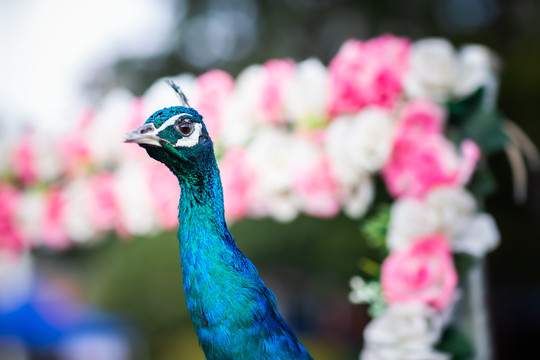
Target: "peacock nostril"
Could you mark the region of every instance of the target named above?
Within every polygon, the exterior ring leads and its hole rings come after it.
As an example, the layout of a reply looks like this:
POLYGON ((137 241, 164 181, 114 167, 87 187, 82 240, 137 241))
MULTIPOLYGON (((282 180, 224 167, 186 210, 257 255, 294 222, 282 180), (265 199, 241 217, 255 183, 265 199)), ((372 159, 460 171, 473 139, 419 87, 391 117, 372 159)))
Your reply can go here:
POLYGON ((146 134, 152 132, 154 128, 152 127, 154 126, 146 126, 140 129, 140 134, 146 134))

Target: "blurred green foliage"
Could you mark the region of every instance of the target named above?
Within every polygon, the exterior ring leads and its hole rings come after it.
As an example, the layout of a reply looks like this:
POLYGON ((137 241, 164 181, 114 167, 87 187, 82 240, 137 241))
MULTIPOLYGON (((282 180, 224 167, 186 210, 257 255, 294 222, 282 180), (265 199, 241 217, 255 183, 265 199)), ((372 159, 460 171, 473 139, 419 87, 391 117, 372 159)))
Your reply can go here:
POLYGON ((441 339, 436 347, 439 351, 450 354, 452 354, 451 360, 467 360, 473 358, 474 354, 474 350, 473 345, 468 337, 461 331, 458 328, 450 326, 442 333, 441 339))

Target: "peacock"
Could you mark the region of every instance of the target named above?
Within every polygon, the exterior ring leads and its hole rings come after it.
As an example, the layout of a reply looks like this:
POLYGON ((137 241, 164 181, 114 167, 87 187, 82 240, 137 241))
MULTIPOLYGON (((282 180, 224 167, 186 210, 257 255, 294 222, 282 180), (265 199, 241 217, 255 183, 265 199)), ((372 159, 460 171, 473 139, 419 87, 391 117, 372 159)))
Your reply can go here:
POLYGON ((277 309, 275 295, 268 289, 260 278, 256 268, 239 249, 228 229, 224 212, 222 185, 211 139, 201 116, 196 110, 190 107, 185 96, 177 85, 169 81, 170 85, 180 98, 181 105, 161 109, 150 116, 143 125, 126 134, 124 141, 138 144, 145 149, 149 156, 167 166, 177 178, 181 189, 178 214, 179 226, 178 235, 183 282, 187 307, 202 349, 207 359, 312 359, 285 321, 277 309))

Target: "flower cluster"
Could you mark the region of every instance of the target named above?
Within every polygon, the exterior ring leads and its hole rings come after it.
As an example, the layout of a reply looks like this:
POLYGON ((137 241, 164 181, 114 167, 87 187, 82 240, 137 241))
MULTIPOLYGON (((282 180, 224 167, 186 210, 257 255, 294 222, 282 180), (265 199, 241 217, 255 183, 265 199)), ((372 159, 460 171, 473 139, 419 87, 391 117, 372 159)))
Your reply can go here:
MULTIPOLYGON (((298 63, 288 59, 276 59, 246 68, 236 79, 221 70, 213 70, 197 77, 186 74, 173 78, 182 88, 193 106, 202 114, 215 144, 223 183, 226 215, 230 220, 268 216, 280 221, 292 221, 300 212, 319 217, 334 217, 341 211, 356 219, 365 214, 374 199, 374 181, 379 173, 393 199, 386 243, 391 254, 383 261, 379 291, 388 307, 366 329, 363 359, 443 359, 447 356, 432 349, 443 327, 443 314, 452 306, 458 281, 451 253, 461 252, 480 257, 498 244, 498 232, 491 216, 479 212, 474 198, 465 188, 482 153, 474 141, 463 139, 457 146, 445 136, 448 115, 445 103, 471 95, 480 88, 493 95, 496 83, 489 51, 481 46, 468 46, 456 52, 450 43, 441 39, 427 39, 411 43, 408 39, 385 35, 368 41, 348 40, 327 67, 314 58, 298 63)), ((95 239, 109 230, 126 237, 175 227, 178 183, 166 168, 148 159, 141 148, 121 144, 123 134, 143 122, 154 111, 177 103, 171 91, 160 79, 141 98, 121 89, 111 91, 100 105, 83 113, 72 130, 53 134, 25 133, 18 138, 2 139, 3 157, 0 164, 0 250, 18 252, 38 245, 58 249, 95 239)), ((356 279, 351 300, 361 302, 365 283, 356 279)))
POLYGON ((409 65, 401 84, 406 100, 394 112, 393 132, 389 153, 380 172, 389 192, 396 199, 391 208, 386 240, 386 244, 390 253, 382 263, 380 278, 380 295, 367 298, 373 283, 367 284, 358 277, 351 281, 351 301, 358 303, 370 303, 380 308, 381 301, 388 305, 367 327, 364 334, 366 344, 361 356, 363 360, 380 359, 447 359, 451 356, 434 350, 457 297, 458 276, 453 261, 453 253, 463 253, 481 258, 498 244, 499 235, 492 217, 484 213, 478 213, 475 199, 465 188, 473 173, 481 154, 480 148, 471 140, 462 141, 458 149, 445 135, 447 116, 446 102, 469 95, 480 87, 492 92, 495 79, 491 60, 486 49, 478 46, 469 46, 456 53, 449 43, 440 39, 428 39, 413 43, 408 59, 409 65))

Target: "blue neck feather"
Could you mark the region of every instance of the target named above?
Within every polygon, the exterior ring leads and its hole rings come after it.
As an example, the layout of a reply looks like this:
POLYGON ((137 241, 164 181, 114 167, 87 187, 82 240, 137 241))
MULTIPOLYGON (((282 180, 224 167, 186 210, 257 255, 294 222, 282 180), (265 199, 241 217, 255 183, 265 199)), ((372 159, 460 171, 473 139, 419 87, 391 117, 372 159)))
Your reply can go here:
POLYGON ((225 222, 221 182, 214 156, 211 156, 204 169, 178 176, 182 190, 179 207, 179 225, 178 236, 180 244, 181 261, 185 295, 188 309, 201 345, 207 359, 312 359, 286 324, 277 310, 275 296, 262 282, 254 265, 241 253, 228 230, 225 222))

